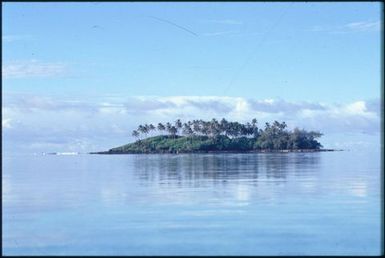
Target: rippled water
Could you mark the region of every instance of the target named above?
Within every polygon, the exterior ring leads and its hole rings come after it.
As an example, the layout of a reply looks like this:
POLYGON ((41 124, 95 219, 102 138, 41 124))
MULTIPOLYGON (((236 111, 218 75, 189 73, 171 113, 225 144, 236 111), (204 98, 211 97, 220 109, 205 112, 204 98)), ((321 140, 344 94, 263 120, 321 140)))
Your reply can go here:
POLYGON ((58 255, 295 255, 352 255, 380 254, 381 250, 381 169, 379 153, 345 152, 324 152, 326 153, 246 154, 129 155, 28 156, 3 157, 3 254, 58 255))

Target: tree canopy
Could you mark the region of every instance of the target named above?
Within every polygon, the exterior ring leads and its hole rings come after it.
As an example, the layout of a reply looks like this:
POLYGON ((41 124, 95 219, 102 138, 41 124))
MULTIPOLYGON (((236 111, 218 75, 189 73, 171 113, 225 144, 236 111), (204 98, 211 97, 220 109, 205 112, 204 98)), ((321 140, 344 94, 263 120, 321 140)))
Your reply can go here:
MULTIPOLYGON (((285 150, 319 149, 323 146, 316 140, 323 135, 317 131, 307 131, 303 129, 295 128, 289 131, 285 122, 274 121, 273 123, 265 123, 264 128, 259 128, 257 119, 253 119, 249 122, 243 124, 238 122, 228 121, 224 118, 219 121, 214 118, 210 121, 198 120, 183 122, 179 118, 175 122, 159 123, 155 126, 150 124, 139 125, 137 129, 132 132, 132 136, 138 138, 144 135, 146 139, 148 134, 155 133, 164 137, 159 139, 168 139, 168 141, 177 140, 180 142, 182 138, 189 139, 189 144, 193 145, 194 142, 199 141, 211 142, 209 149, 218 150, 285 150)), ((140 139, 135 143, 139 146, 143 146, 144 139, 140 139)), ((182 147, 180 150, 185 151, 182 147)))

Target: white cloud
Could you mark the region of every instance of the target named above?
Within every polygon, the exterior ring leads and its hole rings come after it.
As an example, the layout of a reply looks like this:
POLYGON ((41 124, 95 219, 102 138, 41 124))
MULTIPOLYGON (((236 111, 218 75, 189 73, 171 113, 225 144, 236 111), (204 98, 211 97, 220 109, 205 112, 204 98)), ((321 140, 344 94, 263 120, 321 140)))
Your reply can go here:
POLYGON ((109 148, 132 140, 130 133, 138 124, 174 121, 179 117, 183 121, 197 119, 225 118, 231 121, 247 122, 256 117, 261 128, 265 122, 271 122, 275 120, 286 122, 290 128, 298 127, 310 130, 319 130, 326 135, 338 133, 350 133, 374 135, 380 133, 380 100, 358 100, 353 102, 336 104, 309 102, 293 102, 280 99, 250 99, 239 97, 215 96, 170 96, 166 97, 150 96, 144 96, 121 98, 111 98, 85 99, 12 94, 4 94, 3 99, 3 128, 8 128, 4 132, 4 139, 14 146, 45 146, 60 151, 73 150, 77 148, 75 142, 83 141, 83 146, 88 146, 90 151, 109 148))
POLYGON ((380 21, 371 22, 369 21, 362 21, 358 22, 355 22, 349 23, 343 26, 344 27, 352 31, 379 31, 380 29, 381 24, 380 21))
POLYGON ((351 114, 356 114, 365 115, 365 114, 367 111, 366 107, 366 103, 363 101, 357 101, 347 105, 344 110, 346 113, 351 114))
POLYGON ((59 62, 55 63, 51 63, 43 62, 35 60, 30 60, 26 61, 15 61, 7 64, 3 64, 2 69, 2 75, 5 79, 12 78, 21 78, 42 77, 49 77, 62 76, 66 74, 67 68, 65 64, 59 62))
POLYGON ((357 22, 351 22, 346 24, 334 26, 313 26, 313 27, 309 29, 309 31, 316 32, 323 32, 335 34, 355 33, 360 32, 365 32, 380 31, 381 27, 381 21, 359 21, 357 22))

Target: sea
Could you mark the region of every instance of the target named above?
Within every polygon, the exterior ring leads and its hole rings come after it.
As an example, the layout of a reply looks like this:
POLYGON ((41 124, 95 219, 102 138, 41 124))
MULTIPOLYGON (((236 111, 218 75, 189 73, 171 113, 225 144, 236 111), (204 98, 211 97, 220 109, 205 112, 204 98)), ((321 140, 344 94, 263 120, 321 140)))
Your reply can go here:
POLYGON ((2 155, 2 255, 379 255, 383 253, 382 212, 383 200, 381 154, 376 151, 349 151, 298 153, 236 153, 105 155, 90 154, 66 155, 2 155))

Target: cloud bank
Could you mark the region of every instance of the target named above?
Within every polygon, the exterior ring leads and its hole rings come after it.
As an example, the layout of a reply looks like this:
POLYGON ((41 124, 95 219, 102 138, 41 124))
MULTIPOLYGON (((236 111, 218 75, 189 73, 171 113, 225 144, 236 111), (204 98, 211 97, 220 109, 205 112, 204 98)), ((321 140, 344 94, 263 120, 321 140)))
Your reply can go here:
POLYGON ((335 103, 295 102, 278 99, 250 99, 238 97, 208 96, 179 96, 159 97, 155 96, 119 97, 101 97, 97 99, 85 99, 29 95, 23 94, 6 94, 3 99, 3 140, 14 147, 21 146, 27 151, 91 151, 105 149, 131 141, 131 132, 139 124, 173 121, 179 118, 183 120, 221 118, 243 122, 249 121, 253 118, 257 118, 260 126, 275 120, 286 121, 290 129, 297 127, 304 128, 308 130, 319 130, 325 134, 355 134, 378 135, 380 131, 380 99, 360 100, 349 103, 335 103))

